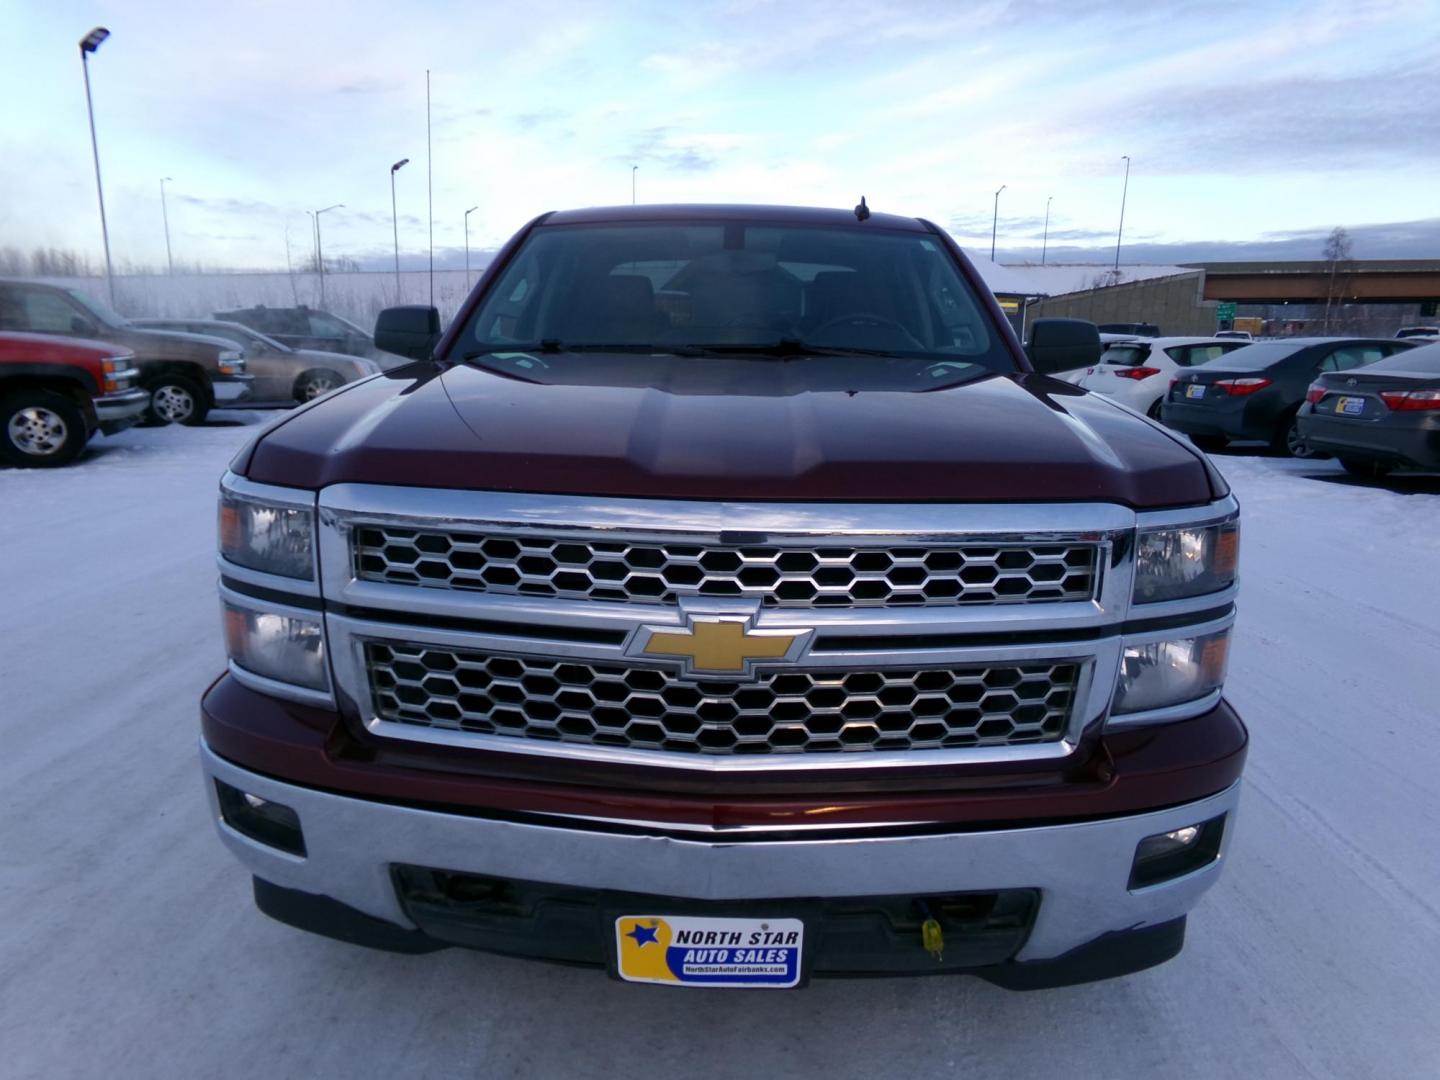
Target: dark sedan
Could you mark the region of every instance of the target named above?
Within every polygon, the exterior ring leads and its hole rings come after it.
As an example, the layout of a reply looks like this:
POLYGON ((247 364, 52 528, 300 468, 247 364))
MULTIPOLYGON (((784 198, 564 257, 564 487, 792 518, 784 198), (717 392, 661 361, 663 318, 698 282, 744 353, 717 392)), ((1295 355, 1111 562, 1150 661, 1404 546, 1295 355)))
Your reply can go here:
POLYGON ((1313 452, 1299 435, 1295 421, 1311 381, 1324 372, 1343 372, 1370 364, 1413 346, 1394 339, 1295 338, 1248 345, 1204 366, 1182 372, 1173 380, 1161 409, 1162 420, 1168 426, 1189 434, 1198 447, 1209 450, 1219 449, 1232 439, 1266 441, 1275 452, 1306 458, 1313 452))
POLYGON ((1429 470, 1440 469, 1440 343, 1408 350, 1352 373, 1323 373, 1308 389, 1306 402, 1297 416, 1298 431, 1312 449, 1333 454, 1347 470, 1357 475, 1380 476, 1397 467, 1413 466, 1429 470))

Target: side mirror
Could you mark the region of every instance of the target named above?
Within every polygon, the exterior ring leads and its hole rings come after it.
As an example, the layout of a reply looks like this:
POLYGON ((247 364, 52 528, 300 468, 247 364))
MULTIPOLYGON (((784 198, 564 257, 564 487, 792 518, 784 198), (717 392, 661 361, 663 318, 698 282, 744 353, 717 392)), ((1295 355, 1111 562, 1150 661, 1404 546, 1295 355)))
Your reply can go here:
POLYGON ((98 327, 92 322, 80 316, 72 316, 70 323, 70 329, 72 333, 86 337, 94 337, 98 332, 98 327))
POLYGON ((1031 327, 1029 341, 1024 349, 1033 367, 1039 373, 1052 374, 1098 364, 1102 351, 1096 324, 1084 320, 1057 318, 1035 320, 1031 327))
POLYGON ((379 350, 415 360, 428 360, 441 335, 440 317, 436 308, 422 305, 407 305, 383 309, 377 319, 374 334, 374 345, 379 350))

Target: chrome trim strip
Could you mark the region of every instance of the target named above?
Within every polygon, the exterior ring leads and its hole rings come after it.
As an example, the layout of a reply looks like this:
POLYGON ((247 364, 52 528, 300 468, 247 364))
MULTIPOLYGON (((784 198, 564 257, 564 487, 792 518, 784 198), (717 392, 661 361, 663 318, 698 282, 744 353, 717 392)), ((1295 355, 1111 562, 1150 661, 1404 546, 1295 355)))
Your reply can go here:
POLYGON ((1240 504, 1232 493, 1221 499, 1204 507, 1195 507, 1173 510, 1140 512, 1136 516, 1136 526, 1139 531, 1170 527, 1199 527, 1222 522, 1239 514, 1240 504))
POLYGON ((217 553, 216 560, 219 571, 223 576, 245 584, 278 592, 318 599, 321 595, 320 583, 316 580, 306 580, 271 574, 251 569, 229 561, 222 555, 217 553))
POLYGON ((227 671, 239 683, 264 694, 295 701, 304 704, 331 709, 335 708, 334 696, 329 691, 317 691, 261 676, 241 667, 232 659, 227 661, 227 671))

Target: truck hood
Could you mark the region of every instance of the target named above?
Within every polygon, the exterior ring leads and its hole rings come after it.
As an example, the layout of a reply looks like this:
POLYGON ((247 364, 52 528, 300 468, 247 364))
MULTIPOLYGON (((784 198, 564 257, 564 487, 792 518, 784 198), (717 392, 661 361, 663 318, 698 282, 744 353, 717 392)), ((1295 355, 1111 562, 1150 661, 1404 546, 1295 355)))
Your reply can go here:
POLYGON ((154 330, 131 326, 106 331, 106 339, 115 341, 133 349, 139 361, 188 359, 203 362, 213 362, 221 351, 234 351, 238 348, 233 342, 221 338, 183 332, 154 330))
POLYGON ((286 415, 231 466, 258 481, 316 489, 339 482, 621 497, 810 501, 1111 501, 1139 508, 1205 503, 1223 493, 1225 484, 1199 453, 1155 425, 1103 399, 1041 375, 990 376, 950 388, 851 390, 807 387, 802 365, 749 364, 747 374, 654 385, 539 384, 464 365, 441 372, 430 365, 411 365, 357 383, 325 400, 286 415))

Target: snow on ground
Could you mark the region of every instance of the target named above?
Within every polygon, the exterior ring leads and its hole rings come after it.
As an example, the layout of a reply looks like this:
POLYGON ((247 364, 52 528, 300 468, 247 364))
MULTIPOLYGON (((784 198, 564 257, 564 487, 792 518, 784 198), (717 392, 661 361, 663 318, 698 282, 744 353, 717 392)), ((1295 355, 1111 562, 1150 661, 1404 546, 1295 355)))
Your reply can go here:
POLYGON ((261 917, 250 904, 247 877, 214 836, 203 801, 196 752, 198 695, 221 667, 213 554, 213 503, 218 473, 266 414, 220 412, 202 429, 137 429, 98 442, 80 465, 57 472, 0 471, 0 1076, 17 1077, 730 1075, 860 1077, 1428 1077, 1440 1075, 1440 857, 1440 710, 1435 689, 1440 644, 1440 479, 1396 479, 1383 486, 1350 482, 1332 462, 1286 462, 1231 453, 1217 458, 1244 503, 1243 592, 1228 693, 1252 727, 1253 745, 1231 866, 1192 918, 1186 952, 1167 966, 1116 982, 1021 996, 967 978, 823 982, 795 994, 692 992, 613 984, 597 973, 453 950, 420 958, 374 953, 301 934, 261 917))

